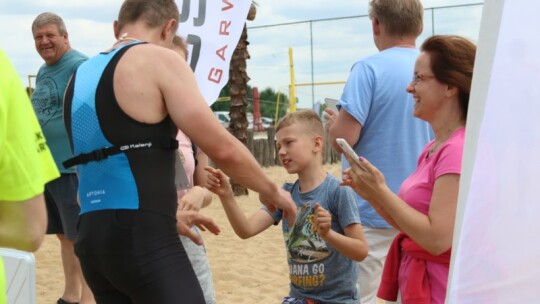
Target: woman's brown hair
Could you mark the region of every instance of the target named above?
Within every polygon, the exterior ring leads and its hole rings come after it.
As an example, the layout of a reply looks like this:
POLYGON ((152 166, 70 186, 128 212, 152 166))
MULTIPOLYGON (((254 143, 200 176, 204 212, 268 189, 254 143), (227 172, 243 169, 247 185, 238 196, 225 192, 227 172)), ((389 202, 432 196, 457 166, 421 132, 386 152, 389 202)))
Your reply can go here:
POLYGON ((453 35, 436 35, 427 39, 421 46, 421 51, 428 53, 431 58, 431 68, 436 79, 441 82, 449 85, 458 88, 459 92, 459 101, 463 119, 466 119, 467 115, 475 58, 476 50, 476 45, 472 42, 462 37, 453 35))

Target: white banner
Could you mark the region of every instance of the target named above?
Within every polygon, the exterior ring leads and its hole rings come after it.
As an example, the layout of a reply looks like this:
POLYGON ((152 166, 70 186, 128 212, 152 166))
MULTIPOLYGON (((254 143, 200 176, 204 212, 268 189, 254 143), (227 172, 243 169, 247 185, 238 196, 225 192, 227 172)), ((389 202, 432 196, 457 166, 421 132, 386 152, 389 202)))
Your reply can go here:
POLYGON ((540 42, 538 38, 540 2, 536 0, 491 0, 485 2, 476 63, 467 128, 460 193, 458 214, 451 267, 451 275, 446 304, 476 304, 539 303, 540 291, 537 285, 540 281, 540 243, 538 237, 540 230, 540 176, 540 57, 538 53, 540 42))
POLYGON ((180 26, 178 32, 188 43, 189 56, 188 61, 195 74, 199 88, 207 102, 210 106, 217 99, 220 91, 228 81, 230 59, 237 45, 252 1, 243 0, 239 1, 231 0, 208 1, 204 0, 177 0, 177 4, 181 12, 180 26))

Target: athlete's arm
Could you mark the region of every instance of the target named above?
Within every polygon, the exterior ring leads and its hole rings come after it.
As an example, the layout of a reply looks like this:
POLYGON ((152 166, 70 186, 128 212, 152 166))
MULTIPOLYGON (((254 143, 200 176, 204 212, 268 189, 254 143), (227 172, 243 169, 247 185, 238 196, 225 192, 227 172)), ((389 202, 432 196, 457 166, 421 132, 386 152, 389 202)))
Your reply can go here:
POLYGON ((161 91, 168 112, 178 127, 190 138, 229 176, 248 188, 260 193, 262 203, 268 206, 271 211, 280 208, 287 213, 292 224, 296 214, 296 208, 291 198, 280 194, 279 187, 266 176, 248 149, 225 129, 221 125, 208 106, 200 93, 191 69, 185 61, 173 51, 161 48, 159 58, 163 59, 159 64, 153 63, 154 71, 158 77, 158 86, 161 91))

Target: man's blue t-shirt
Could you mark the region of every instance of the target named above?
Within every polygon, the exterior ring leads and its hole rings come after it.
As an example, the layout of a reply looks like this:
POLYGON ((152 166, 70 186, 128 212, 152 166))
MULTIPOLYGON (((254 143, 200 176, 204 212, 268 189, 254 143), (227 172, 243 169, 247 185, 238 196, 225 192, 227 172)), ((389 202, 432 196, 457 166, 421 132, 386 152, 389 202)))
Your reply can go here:
POLYGON ((73 157, 69 143, 68 137, 63 120, 63 97, 68 82, 71 76, 81 63, 89 58, 76 50, 71 50, 62 56, 60 60, 52 65, 43 64, 37 75, 36 82, 36 88, 31 98, 34 109, 56 164, 61 173, 75 173, 75 167, 67 169, 65 169, 61 162, 73 157))
POLYGON ((352 224, 360 223, 358 209, 355 202, 354 193, 351 188, 340 186, 337 178, 329 174, 322 184, 311 191, 303 193, 299 191, 299 182, 292 184, 287 183, 282 187, 291 193, 293 199, 299 209, 298 215, 294 226, 290 228, 286 219, 282 218, 281 211, 271 214, 277 224, 281 219, 287 250, 290 275, 290 296, 299 299, 311 299, 330 304, 349 304, 358 303, 359 297, 356 284, 358 272, 358 263, 342 255, 317 235, 313 217, 313 204, 318 203, 332 214, 332 224, 331 229, 344 235, 344 228, 352 224))
MULTIPOLYGON (((414 101, 411 94, 407 93, 406 89, 412 79, 414 71, 414 65, 419 53, 417 49, 395 47, 383 51, 359 61, 353 66, 338 105, 355 118, 363 126, 358 141, 353 147, 358 155, 367 159, 384 174, 386 182, 391 190, 396 193, 404 179, 412 173, 416 167, 418 157, 423 148, 433 136, 429 124, 413 116, 414 101)), ((391 228, 372 208, 367 201, 356 195, 358 205, 363 226, 379 228, 391 228)), ((345 170, 349 165, 346 159, 342 156, 342 166, 345 170)))

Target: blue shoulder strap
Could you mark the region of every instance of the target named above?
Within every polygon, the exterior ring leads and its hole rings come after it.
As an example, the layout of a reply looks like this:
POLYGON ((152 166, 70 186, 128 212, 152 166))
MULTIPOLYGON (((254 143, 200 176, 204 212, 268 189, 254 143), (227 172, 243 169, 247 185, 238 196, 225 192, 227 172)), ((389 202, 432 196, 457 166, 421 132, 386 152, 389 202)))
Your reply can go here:
POLYGON ((92 141, 88 141, 86 136, 75 136, 75 134, 81 135, 85 133, 90 129, 100 130, 95 105, 95 100, 97 87, 105 69, 116 53, 124 47, 131 44, 126 44, 114 49, 107 53, 101 53, 80 65, 76 73, 72 103, 72 108, 71 112, 72 116, 72 126, 74 155, 93 151, 95 146, 103 147, 112 146, 107 140, 101 132, 98 132, 91 137, 92 141))
MULTIPOLYGON (((112 209, 139 209, 139 200, 137 186, 126 155, 122 152, 111 156, 98 162, 94 161, 79 165, 77 169, 79 176, 79 196, 81 204, 81 214, 93 211, 112 209)), ((107 53, 101 53, 82 64, 76 72, 72 102, 71 117, 72 138, 74 155, 78 155, 113 146, 106 138, 102 132, 96 111, 96 91, 105 69, 117 52, 123 48, 134 43, 130 43, 117 48, 107 53)))

